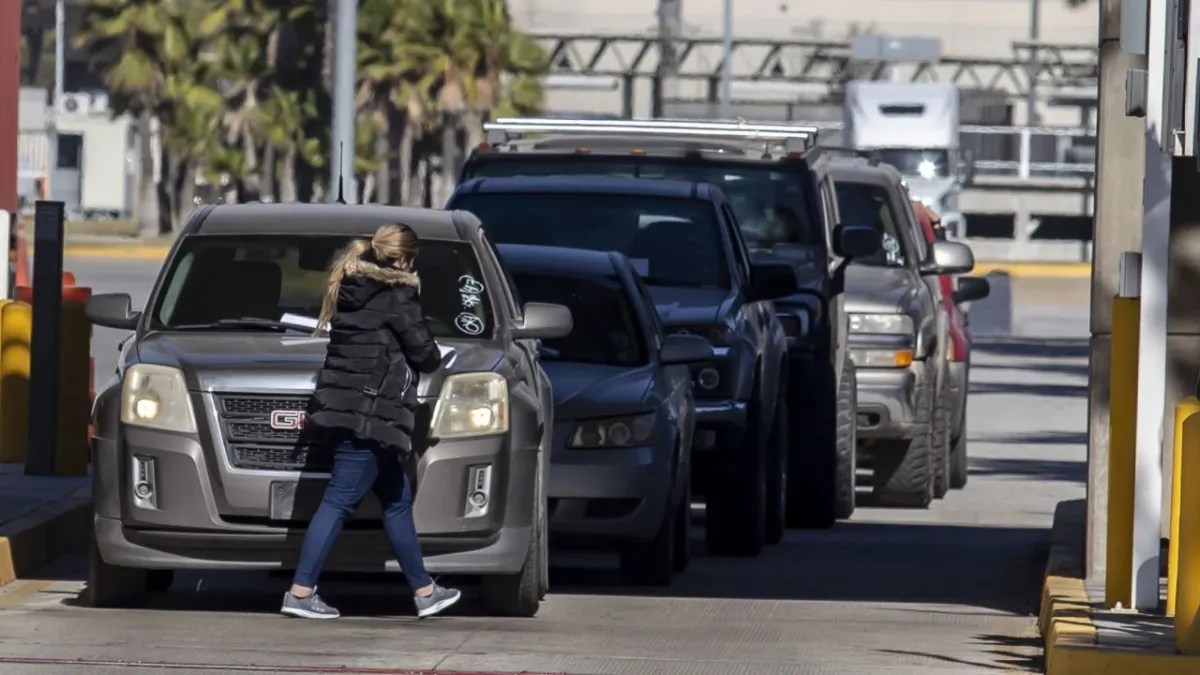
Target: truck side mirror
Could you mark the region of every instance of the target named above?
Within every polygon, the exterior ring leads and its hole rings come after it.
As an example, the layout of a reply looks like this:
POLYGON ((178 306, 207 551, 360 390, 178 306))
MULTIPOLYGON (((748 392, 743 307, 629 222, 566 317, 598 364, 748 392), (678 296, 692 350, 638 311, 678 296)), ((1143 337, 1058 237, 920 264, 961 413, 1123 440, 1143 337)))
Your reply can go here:
POLYGON ((962 179, 962 186, 968 186, 974 183, 975 164, 973 151, 969 149, 964 149, 958 163, 958 172, 962 179))

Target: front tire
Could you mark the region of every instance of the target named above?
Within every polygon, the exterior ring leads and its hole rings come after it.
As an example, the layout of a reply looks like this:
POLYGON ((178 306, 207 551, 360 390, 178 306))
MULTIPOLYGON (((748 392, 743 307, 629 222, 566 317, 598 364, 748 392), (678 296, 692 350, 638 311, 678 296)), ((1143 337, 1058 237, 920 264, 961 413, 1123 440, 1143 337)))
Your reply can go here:
POLYGON ((670 585, 676 566, 675 558, 676 548, 676 529, 678 521, 678 509, 672 509, 669 503, 664 513, 663 520, 655 537, 648 542, 628 545, 622 548, 620 565, 622 576, 627 584, 643 586, 665 586, 670 585))
POLYGON ((89 606, 99 608, 121 608, 137 606, 145 602, 149 588, 149 578, 145 570, 120 567, 106 563, 93 543, 90 552, 90 560, 88 580, 84 599, 89 606))
POLYGON ((857 389, 856 368, 852 363, 846 362, 840 387, 838 410, 838 441, 835 496, 835 518, 842 520, 849 519, 854 513, 856 506, 857 476, 857 389))
POLYGON ((939 499, 944 498, 950 487, 950 465, 951 461, 949 413, 945 405, 938 404, 935 410, 934 417, 933 431, 931 435, 932 451, 934 466, 934 498, 939 499))
POLYGON ((705 524, 707 545, 711 552, 717 555, 752 557, 760 554, 766 539, 767 486, 766 455, 762 433, 761 402, 752 399, 750 406, 749 426, 744 432, 745 442, 728 452, 729 457, 715 462, 708 472, 706 488, 706 507, 705 524))
POLYGON ((934 374, 931 364, 926 362, 923 380, 919 385, 914 423, 917 429, 916 436, 910 440, 891 443, 881 446, 875 455, 874 492, 877 501, 884 506, 919 508, 928 508, 933 498, 934 458, 932 452, 932 436, 933 380, 934 374))
POLYGON ((690 538, 691 520, 691 508, 692 498, 690 476, 684 476, 686 484, 681 502, 677 509, 675 531, 674 571, 679 574, 686 571, 690 564, 691 556, 691 542, 690 538))
POLYGON ((968 461, 965 423, 961 429, 959 438, 955 442, 950 453, 950 488, 955 489, 961 489, 965 487, 968 481, 968 461))
POLYGON ((765 543, 769 545, 778 544, 783 538, 786 529, 788 489, 788 460, 789 444, 787 414, 788 410, 784 399, 785 393, 780 391, 767 448, 768 452, 767 497, 768 503, 766 519, 765 543))

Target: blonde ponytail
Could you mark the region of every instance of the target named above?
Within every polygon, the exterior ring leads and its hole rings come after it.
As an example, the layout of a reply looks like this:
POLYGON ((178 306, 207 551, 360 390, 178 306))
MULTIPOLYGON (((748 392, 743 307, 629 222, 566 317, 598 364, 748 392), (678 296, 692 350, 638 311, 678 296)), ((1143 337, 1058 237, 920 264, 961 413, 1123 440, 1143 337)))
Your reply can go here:
POLYGON ((334 263, 327 281, 317 326, 314 332, 315 336, 321 334, 328 326, 336 310, 336 304, 342 281, 345 277, 347 269, 355 262, 362 258, 365 253, 373 247, 368 240, 359 239, 353 241, 342 256, 334 263))

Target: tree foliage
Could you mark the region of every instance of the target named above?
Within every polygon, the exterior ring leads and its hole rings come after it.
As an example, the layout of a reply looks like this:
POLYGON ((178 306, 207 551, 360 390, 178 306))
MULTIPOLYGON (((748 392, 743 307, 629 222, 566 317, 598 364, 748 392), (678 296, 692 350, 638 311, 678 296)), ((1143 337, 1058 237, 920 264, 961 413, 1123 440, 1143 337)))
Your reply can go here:
MULTIPOLYGON (((211 186, 209 200, 305 201, 322 198, 330 165, 332 26, 328 0, 84 0, 83 31, 75 42, 94 56, 92 66, 106 81, 114 115, 129 114, 137 120, 142 181, 135 209, 145 231, 173 229, 194 205, 197 184, 211 186)), ((363 198, 394 203, 429 203, 422 176, 439 167, 455 167, 482 121, 499 114, 536 112, 543 104, 540 83, 547 57, 531 39, 513 29, 505 0, 360 0, 358 23, 357 141, 355 167, 363 198)))

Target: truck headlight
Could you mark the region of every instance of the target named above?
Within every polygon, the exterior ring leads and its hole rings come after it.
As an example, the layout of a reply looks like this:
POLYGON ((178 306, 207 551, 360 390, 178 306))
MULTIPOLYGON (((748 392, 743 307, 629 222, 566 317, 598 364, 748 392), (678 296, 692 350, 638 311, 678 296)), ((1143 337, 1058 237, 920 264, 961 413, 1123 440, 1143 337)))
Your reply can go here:
POLYGON ((441 439, 463 438, 496 434, 507 432, 509 427, 507 379, 497 373, 482 372, 455 374, 446 378, 434 410, 431 423, 431 436, 441 439))
POLYGON ((913 351, 909 349, 850 349, 851 362, 858 368, 904 368, 910 366, 913 360, 913 351))
POLYGON ((879 334, 912 335, 914 331, 912 319, 906 315, 898 314, 850 314, 849 319, 849 329, 851 333, 866 334, 879 334))
POLYGON ((182 372, 177 368, 147 364, 135 364, 126 371, 122 387, 121 421, 129 425, 181 433, 196 433, 197 429, 193 409, 182 372))
POLYGON ((598 419, 579 422, 569 436, 567 446, 571 448, 623 448, 636 446, 646 442, 652 435, 654 428, 654 413, 643 415, 598 419))

